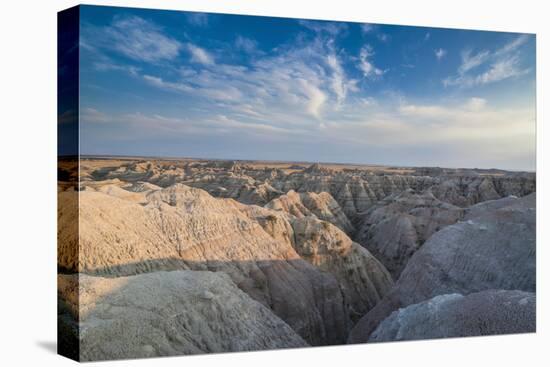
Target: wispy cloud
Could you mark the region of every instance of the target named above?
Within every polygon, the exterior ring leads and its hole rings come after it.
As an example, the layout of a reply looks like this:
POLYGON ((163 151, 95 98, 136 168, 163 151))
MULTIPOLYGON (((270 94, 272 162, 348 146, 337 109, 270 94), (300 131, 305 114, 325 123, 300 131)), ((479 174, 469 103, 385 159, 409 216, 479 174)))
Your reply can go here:
POLYGON ((263 123, 249 123, 233 118, 222 113, 212 115, 207 118, 198 120, 193 118, 181 117, 167 116, 159 114, 148 114, 140 112, 108 114, 93 108, 85 108, 85 110, 81 115, 81 119, 84 129, 88 129, 99 123, 99 124, 108 123, 120 126, 125 126, 128 135, 141 135, 147 133, 159 136, 178 134, 224 134, 226 133, 250 135, 261 134, 290 134, 302 131, 294 129, 292 130, 263 123))
POLYGON ((208 26, 209 22, 209 15, 206 13, 194 12, 190 12, 186 14, 186 16, 188 23, 195 26, 204 27, 208 26))
POLYGON ((369 33, 375 30, 375 26, 369 23, 364 23, 360 25, 361 31, 365 34, 369 33))
POLYGON ((442 58, 446 56, 447 52, 445 49, 440 48, 435 50, 434 49, 434 53, 438 61, 442 59, 442 58))
MULTIPOLYGON (((324 112, 340 109, 346 102, 349 93, 356 92, 358 81, 348 77, 334 43, 334 39, 325 35, 318 35, 312 40, 304 40, 300 43, 281 47, 278 53, 271 55, 258 53, 248 66, 214 63, 211 55, 202 52, 200 46, 187 47, 195 58, 195 62, 201 64, 201 69, 186 67, 180 69, 181 78, 174 80, 166 80, 154 75, 143 75, 144 80, 149 84, 156 87, 188 94, 194 98, 203 98, 206 104, 217 101, 225 104, 224 108, 247 118, 268 119, 275 121, 306 121, 312 118, 317 121, 322 118, 324 112)), ((379 69, 375 68, 368 73, 383 74, 379 69)), ((243 45, 251 45, 243 38, 239 42, 243 45)))
POLYGON ((192 87, 183 83, 171 82, 166 81, 159 77, 148 75, 146 74, 142 76, 145 81, 151 85, 159 88, 167 90, 171 90, 183 92, 193 92, 194 90, 192 87))
POLYGON ((458 74, 464 74, 469 71, 481 65, 489 60, 491 53, 487 50, 482 51, 473 55, 472 54, 472 50, 469 49, 462 52, 461 56, 462 58, 462 62, 458 70, 458 74))
POLYGON ((182 47, 181 43, 172 37, 165 35, 160 27, 146 20, 136 16, 116 16, 109 26, 99 27, 88 25, 83 25, 83 37, 87 43, 93 47, 106 49, 115 51, 133 60, 147 62, 158 62, 164 60, 172 60, 177 57, 182 47))
POLYGON ((370 78, 370 79, 379 77, 383 75, 385 71, 377 67, 372 63, 371 59, 374 54, 373 48, 369 45, 366 45, 360 49, 359 58, 358 68, 362 71, 365 78, 370 78))
POLYGON ((309 29, 317 33, 325 33, 331 36, 336 36, 341 32, 347 29, 346 23, 339 22, 321 21, 302 20, 298 20, 298 23, 304 27, 309 29))
POLYGON ((368 23, 364 23, 360 25, 361 33, 366 36, 368 35, 372 35, 376 37, 380 42, 386 43, 390 41, 391 40, 391 36, 389 34, 382 32, 380 26, 373 24, 368 23))
POLYGON ((237 49, 242 50, 249 54, 252 53, 258 52, 258 44, 255 40, 240 35, 236 38, 235 42, 235 46, 237 49))
POLYGON ((388 34, 382 33, 378 33, 377 36, 378 39, 382 42, 386 43, 390 41, 391 39, 391 38, 388 34))
POLYGON ((482 110, 487 104, 487 100, 483 98, 477 97, 471 97, 465 104, 465 108, 469 110, 476 111, 482 110))
POLYGON ((530 72, 530 69, 522 66, 520 55, 516 50, 528 41, 528 37, 525 34, 517 37, 500 48, 492 52, 489 50, 482 50, 476 53, 469 49, 464 50, 461 55, 462 61, 458 69, 456 74, 443 79, 443 84, 446 88, 450 86, 471 87, 492 83, 524 75, 530 72))
POLYGON ((492 64, 488 70, 481 74, 476 76, 474 80, 474 84, 485 84, 495 82, 506 79, 523 75, 529 72, 529 69, 522 69, 520 66, 519 57, 516 55, 496 62, 492 64))
POLYGON ((186 47, 190 54, 192 62, 197 63, 208 65, 214 64, 214 60, 211 54, 204 49, 200 47, 190 43, 189 42, 186 46, 186 47))
POLYGON ((498 56, 504 55, 516 50, 518 48, 523 45, 529 40, 529 36, 525 34, 519 36, 510 42, 506 44, 495 52, 495 55, 498 56))
POLYGON ((357 80, 348 80, 345 74, 344 70, 338 57, 334 54, 329 54, 327 57, 327 63, 332 71, 332 75, 330 81, 332 90, 337 98, 337 105, 340 106, 344 102, 349 91, 358 91, 357 84, 357 80))
POLYGON ((87 107, 83 107, 80 111, 80 120, 86 123, 90 123, 94 124, 99 123, 105 123, 110 122, 110 118, 104 113, 95 108, 87 107))

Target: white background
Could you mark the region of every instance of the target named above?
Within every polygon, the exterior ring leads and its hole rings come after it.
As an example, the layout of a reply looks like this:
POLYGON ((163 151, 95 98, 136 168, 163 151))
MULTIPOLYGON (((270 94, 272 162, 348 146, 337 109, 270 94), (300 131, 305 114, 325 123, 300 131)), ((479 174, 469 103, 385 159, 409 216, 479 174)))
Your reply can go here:
MULTIPOLYGON (((71 1, 14 1, 3 1, 0 25, 0 125, 1 166, 0 171, 0 267, 1 271, 0 306, 0 366, 22 365, 62 366, 74 363, 55 354, 56 322, 56 18, 56 12, 78 3, 71 1)), ((335 0, 328 2, 297 0, 256 0, 136 1, 94 1, 95 4, 205 11, 428 26, 451 27, 537 33, 537 148, 538 224, 537 232, 538 310, 536 335, 467 338, 421 342, 406 342, 372 345, 315 348, 273 352, 261 352, 110 362, 101 365, 133 366, 218 365, 230 366, 341 365, 366 365, 389 366, 398 365, 447 366, 492 365, 505 366, 544 365, 550 358, 544 348, 550 349, 548 285, 549 278, 547 241, 548 215, 547 175, 545 168, 543 139, 548 143, 548 133, 543 129, 544 109, 548 103, 550 27, 543 28, 548 20, 543 1, 483 1, 479 0, 429 1, 421 0, 385 1, 335 0)))

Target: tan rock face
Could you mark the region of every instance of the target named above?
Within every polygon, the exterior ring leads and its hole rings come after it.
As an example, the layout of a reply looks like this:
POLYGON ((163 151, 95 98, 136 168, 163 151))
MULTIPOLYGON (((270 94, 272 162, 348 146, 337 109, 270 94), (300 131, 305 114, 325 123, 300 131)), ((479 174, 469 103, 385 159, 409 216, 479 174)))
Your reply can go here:
POLYGON ((521 173, 513 174, 505 171, 491 170, 458 170, 435 168, 412 168, 406 169, 386 167, 366 167, 362 169, 330 168, 322 164, 315 164, 308 167, 286 164, 285 168, 240 164, 230 161, 206 162, 185 161, 179 162, 145 161, 121 162, 117 165, 111 164, 96 168, 92 162, 83 161, 81 179, 103 180, 108 179, 119 179, 125 182, 134 182, 143 181, 164 187, 179 183, 200 188, 217 197, 232 198, 242 203, 262 205, 292 190, 302 193, 330 193, 349 219, 369 209, 372 205, 388 196, 410 189, 424 191, 430 188, 438 199, 461 207, 469 206, 482 201, 496 199, 510 195, 523 196, 534 192, 536 184, 534 173, 521 173))
POLYGON ((313 344, 326 344, 339 343, 345 340, 350 325, 348 312, 339 282, 332 274, 322 271, 301 258, 290 243, 283 240, 285 233, 291 238, 288 225, 281 222, 281 229, 273 228, 271 235, 256 221, 245 214, 234 201, 214 198, 204 191, 178 184, 161 190, 146 193, 146 204, 123 198, 117 190, 114 196, 98 191, 84 191, 80 193, 80 259, 78 264, 60 264, 65 268, 90 274, 116 276, 129 275, 158 270, 184 269, 222 271, 229 274, 234 283, 253 298, 270 308, 309 342, 313 344))
POLYGON ((80 361, 167 356, 176 355, 258 350, 281 348, 303 347, 308 345, 294 330, 263 305, 255 301, 238 289, 226 274, 201 271, 174 271, 143 274, 128 277, 108 278, 81 275, 77 283, 75 275, 60 275, 59 280, 60 296, 66 300, 67 310, 80 319, 80 361), (79 308, 76 307, 75 296, 78 287, 79 308))
POLYGON ((343 211, 340 206, 328 192, 322 192, 318 194, 313 192, 299 193, 292 190, 286 194, 282 195, 265 205, 266 208, 285 212, 295 217, 300 218, 307 216, 316 216, 318 219, 332 223, 344 231, 349 234, 354 231, 354 227, 343 211))
POLYGON ((349 308, 349 312, 353 320, 356 320, 377 304, 391 288, 393 284, 390 274, 380 262, 367 250, 356 243, 352 242, 346 234, 337 227, 327 222, 321 221, 314 217, 295 218, 291 221, 294 232, 294 246, 296 250, 303 258, 321 269, 334 275, 341 285, 343 293, 349 308))
MULTIPOLYGON (((286 242, 295 249, 299 256, 321 270, 331 274, 338 280, 352 321, 355 321, 373 307, 394 285, 390 275, 383 265, 367 250, 358 244, 353 242, 343 231, 333 224, 319 219, 314 215, 304 216, 302 212, 295 212, 298 216, 289 213, 285 210, 272 210, 255 206, 248 206, 240 204, 235 204, 242 211, 255 220, 276 240, 286 242)), ((291 196, 298 196, 293 191, 291 196)))

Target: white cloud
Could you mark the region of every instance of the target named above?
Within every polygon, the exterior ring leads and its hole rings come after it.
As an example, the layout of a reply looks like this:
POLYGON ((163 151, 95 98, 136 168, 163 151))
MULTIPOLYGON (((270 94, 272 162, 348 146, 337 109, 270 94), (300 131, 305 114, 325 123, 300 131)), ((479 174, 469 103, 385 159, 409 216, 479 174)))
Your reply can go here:
POLYGON ((403 104, 399 106, 398 110, 401 115, 408 116, 412 116, 427 119, 434 119, 443 123, 459 119, 473 112, 479 112, 485 109, 487 102, 485 99, 477 97, 472 97, 459 104, 451 105, 427 105, 403 104))
POLYGON ((473 55, 471 50, 467 50, 462 53, 462 62, 458 70, 458 74, 463 74, 479 66, 489 60, 490 52, 486 50, 473 55))
POLYGON ((378 32, 377 37, 381 42, 389 42, 391 38, 388 34, 383 33, 379 33, 378 32))
POLYGON ((344 102, 349 91, 357 91, 357 80, 349 80, 346 78, 344 70, 338 57, 334 54, 329 54, 327 57, 327 63, 332 72, 332 75, 330 81, 332 90, 337 98, 337 102, 338 108, 344 102))
POLYGON ((437 59, 437 60, 441 60, 445 55, 446 57, 447 51, 441 48, 438 49, 434 50, 435 55, 437 59))
POLYGON ((157 62, 163 60, 171 60, 177 57, 181 48, 181 44, 176 40, 162 33, 161 28, 150 22, 136 16, 128 17, 115 17, 110 26, 102 28, 100 32, 97 32, 97 28, 91 27, 85 28, 84 33, 87 42, 92 43, 96 43, 100 47, 112 49, 130 58, 138 61, 153 62, 157 62))
POLYGON ((342 22, 326 21, 299 20, 298 19, 298 23, 304 27, 309 29, 317 33, 325 33, 331 36, 335 36, 341 32, 347 29, 347 24, 342 22))
POLYGON ((496 57, 497 56, 506 54, 516 50, 518 48, 527 42, 529 39, 528 35, 524 34, 522 34, 510 42, 509 42, 495 52, 496 57))
POLYGON ((372 32, 374 30, 375 26, 369 23, 364 23, 360 25, 361 29, 361 31, 365 34, 372 32))
POLYGON ((380 27, 376 25, 368 23, 364 23, 359 26, 363 35, 367 35, 371 34, 375 36, 380 41, 385 43, 390 41, 391 40, 391 36, 387 34, 380 31, 380 27))
POLYGON ((444 86, 449 86, 472 87, 496 82, 511 78, 522 76, 530 72, 530 69, 521 68, 518 56, 509 56, 511 57, 496 61, 489 66, 487 70, 476 75, 460 75, 444 79, 443 82, 444 86))
MULTIPOLYGON (((346 102, 349 94, 358 90, 356 80, 347 77, 341 56, 335 46, 333 38, 319 35, 312 40, 304 40, 295 44, 282 46, 277 53, 268 56, 262 53, 256 53, 249 66, 236 65, 220 63, 207 63, 212 59, 208 57, 203 59, 205 67, 197 70, 190 67, 180 67, 181 78, 174 80, 165 80, 157 76, 147 75, 143 78, 151 85, 168 90, 185 93, 194 98, 202 98, 205 104, 210 105, 217 102, 224 104, 223 108, 240 117, 268 121, 272 124, 291 124, 316 123, 326 113, 340 109, 346 102)), ((381 73, 374 70, 373 73, 381 73)))
POLYGON ((360 51, 359 58, 359 62, 358 66, 361 71, 366 78, 374 78, 382 76, 385 72, 374 65, 370 60, 374 53, 372 47, 369 45, 365 45, 367 46, 362 47, 360 51))
POLYGON ((472 87, 496 82, 524 75, 530 72, 530 68, 523 68, 521 65, 520 55, 516 50, 528 41, 528 35, 520 35, 500 48, 492 52, 488 50, 483 50, 473 54, 472 50, 468 49, 462 52, 462 61, 455 75, 450 76, 442 80, 444 87, 454 86, 465 87, 472 87))
POLYGON ((494 82, 518 76, 523 75, 529 72, 529 69, 521 69, 519 66, 519 59, 516 55, 512 57, 498 61, 491 65, 489 70, 477 76, 474 80, 474 84, 485 84, 494 82))
POLYGON ((211 54, 202 48, 190 43, 189 42, 186 46, 191 56, 191 61, 197 63, 203 64, 206 65, 210 65, 214 63, 214 60, 211 54))
POLYGON ((391 106, 378 106, 367 114, 358 115, 347 121, 327 121, 325 132, 335 144, 346 144, 357 148, 368 146, 381 151, 387 147, 399 147, 399 151, 426 152, 425 161, 433 158, 435 152, 438 157, 432 161, 437 164, 438 160, 464 167, 494 167, 518 169, 519 168, 530 169, 533 162, 535 143, 535 110, 531 107, 515 107, 496 109, 490 108, 486 100, 476 97, 454 104, 436 104, 430 105, 405 103, 394 110, 391 106), (447 154, 451 155, 443 158, 447 154))
POLYGON ((187 19, 188 23, 192 25, 201 27, 205 27, 208 25, 209 21, 209 17, 207 13, 193 12, 189 12, 191 13, 187 13, 187 19))
POLYGON ((360 101, 361 104, 366 107, 376 106, 378 103, 378 101, 373 97, 364 97, 366 98, 361 98, 360 101))
POLYGON ((476 97, 472 97, 467 101, 465 105, 466 109, 472 110, 475 111, 479 111, 483 109, 486 105, 487 104, 487 100, 482 98, 476 97))
POLYGON ((307 110, 313 117, 320 118, 321 113, 321 109, 327 98, 324 92, 320 90, 317 86, 309 82, 304 79, 300 79, 303 91, 307 97, 307 110))
POLYGON ((110 122, 110 118, 104 113, 94 108, 89 107, 85 107, 80 110, 80 119, 81 123, 93 123, 91 124, 100 123, 105 123, 110 122))
POLYGON ((182 83, 168 82, 159 77, 148 75, 143 75, 143 79, 149 84, 162 89, 179 91, 182 92, 194 92, 193 88, 187 85, 182 83))
POLYGON ((240 35, 236 38, 235 43, 236 48, 242 50, 248 53, 253 53, 259 50, 257 48, 257 42, 254 40, 240 35))
POLYGON ((139 74, 140 68, 134 66, 128 65, 123 65, 108 61, 99 61, 93 63, 94 68, 99 71, 121 71, 126 72, 131 75, 133 76, 137 76, 139 74))

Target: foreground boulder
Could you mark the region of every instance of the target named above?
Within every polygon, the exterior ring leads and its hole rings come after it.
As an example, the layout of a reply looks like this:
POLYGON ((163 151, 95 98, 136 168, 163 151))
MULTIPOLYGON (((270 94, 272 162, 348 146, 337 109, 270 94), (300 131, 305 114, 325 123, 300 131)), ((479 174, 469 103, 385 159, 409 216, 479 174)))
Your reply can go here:
POLYGON ((80 345, 79 360, 84 361, 167 356, 174 355, 228 352, 300 347, 308 345, 295 331, 267 308, 252 299, 236 287, 228 276, 222 273, 187 271, 173 271, 144 274, 129 277, 107 278, 80 275, 78 281, 76 275, 59 276, 59 295, 74 319, 80 318, 80 329, 79 333, 80 345))
POLYGON ((536 298, 534 293, 519 291, 488 290, 463 296, 458 294, 450 294, 437 296, 429 300, 400 309, 394 312, 379 325, 369 338, 369 342, 379 342, 441 338, 506 334, 536 332, 536 298))
POLYGON ((520 199, 515 199, 513 204, 505 206, 495 205, 497 209, 487 208, 478 212, 477 216, 469 216, 467 220, 447 227, 436 233, 415 253, 405 268, 392 291, 365 316, 361 319, 351 332, 349 342, 365 342, 381 321, 391 314, 394 310, 427 300, 438 295, 455 293, 466 294, 491 289, 518 290, 535 293, 536 285, 535 256, 536 250, 534 195, 520 199))

